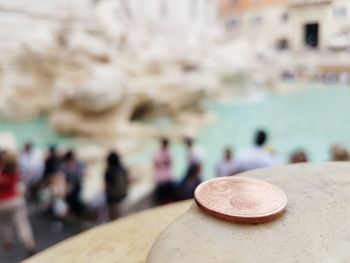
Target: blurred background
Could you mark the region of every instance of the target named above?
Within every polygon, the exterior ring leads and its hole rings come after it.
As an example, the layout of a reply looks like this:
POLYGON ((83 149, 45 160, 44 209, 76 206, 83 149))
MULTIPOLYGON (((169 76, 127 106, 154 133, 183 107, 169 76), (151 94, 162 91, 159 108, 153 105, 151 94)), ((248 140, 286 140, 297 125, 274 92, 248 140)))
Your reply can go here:
POLYGON ((202 181, 219 176, 229 176, 253 169, 296 162, 348 161, 350 141, 350 102, 350 2, 345 0, 77 0, 0 0, 0 216, 0 262, 16 262, 84 230, 147 208, 191 198, 195 187, 202 181))

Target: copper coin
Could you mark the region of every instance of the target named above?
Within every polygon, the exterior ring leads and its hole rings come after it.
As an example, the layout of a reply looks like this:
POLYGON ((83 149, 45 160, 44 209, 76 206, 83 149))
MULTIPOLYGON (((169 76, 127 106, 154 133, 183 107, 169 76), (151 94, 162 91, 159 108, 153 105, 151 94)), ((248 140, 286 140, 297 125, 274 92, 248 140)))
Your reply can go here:
POLYGON ((210 215, 218 218, 239 223, 262 223, 270 221, 282 215, 286 211, 287 200, 286 196, 282 190, 272 184, 259 180, 248 178, 234 176, 236 177, 225 177, 213 179, 203 183, 198 186, 195 191, 195 201, 200 208, 210 215))

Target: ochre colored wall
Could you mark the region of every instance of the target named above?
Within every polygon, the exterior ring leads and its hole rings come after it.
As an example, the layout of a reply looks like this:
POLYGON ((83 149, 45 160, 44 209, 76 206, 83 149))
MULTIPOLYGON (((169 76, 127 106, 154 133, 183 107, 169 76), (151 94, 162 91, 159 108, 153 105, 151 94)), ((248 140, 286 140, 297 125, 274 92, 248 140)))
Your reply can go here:
POLYGON ((277 5, 286 5, 287 0, 238 0, 234 1, 230 0, 220 0, 220 16, 224 16, 237 13, 243 11, 247 11, 247 10, 263 8, 265 7, 277 5))

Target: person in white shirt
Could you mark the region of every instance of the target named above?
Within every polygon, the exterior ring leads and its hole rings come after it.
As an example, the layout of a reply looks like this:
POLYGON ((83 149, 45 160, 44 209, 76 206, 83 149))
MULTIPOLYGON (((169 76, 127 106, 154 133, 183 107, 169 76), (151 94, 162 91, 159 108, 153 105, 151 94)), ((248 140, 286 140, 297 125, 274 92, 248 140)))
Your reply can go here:
POLYGON ((266 132, 262 130, 258 130, 255 136, 254 147, 239 152, 235 160, 236 164, 237 172, 243 172, 251 170, 256 169, 267 167, 275 165, 279 163, 277 158, 273 155, 264 147, 268 137, 266 132))
POLYGON ((20 177, 23 184, 30 190, 33 188, 35 188, 40 181, 43 175, 44 167, 44 158, 40 150, 34 148, 32 143, 26 143, 22 152, 21 152, 19 161, 20 167, 20 177))
POLYGON ((194 144, 194 140, 191 138, 186 138, 185 137, 184 142, 187 148, 187 158, 188 166, 190 166, 192 164, 197 164, 200 166, 202 166, 203 161, 204 157, 204 152, 202 148, 197 145, 194 144))
POLYGON ((230 176, 234 175, 237 171, 237 166, 232 156, 232 152, 230 148, 226 148, 224 152, 224 156, 219 160, 215 167, 215 172, 217 177, 223 177, 230 176))

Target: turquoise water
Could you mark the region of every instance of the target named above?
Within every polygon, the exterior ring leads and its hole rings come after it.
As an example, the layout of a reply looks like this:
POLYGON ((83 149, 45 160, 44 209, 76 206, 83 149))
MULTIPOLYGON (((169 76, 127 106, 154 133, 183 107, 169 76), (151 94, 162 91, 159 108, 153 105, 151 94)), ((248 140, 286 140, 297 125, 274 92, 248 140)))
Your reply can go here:
MULTIPOLYGON (((330 146, 334 143, 342 143, 350 148, 350 88, 338 87, 319 88, 315 87, 301 93, 285 96, 267 95, 258 102, 248 102, 239 104, 222 104, 212 103, 206 107, 217 114, 218 119, 216 123, 202 130, 196 141, 206 150, 205 178, 213 177, 213 167, 220 156, 224 147, 229 146, 236 152, 251 145, 253 133, 259 128, 264 128, 269 132, 270 138, 269 143, 283 160, 287 161, 292 151, 301 148, 306 151, 311 161, 321 161, 328 160, 328 153, 330 146)), ((184 149, 180 143, 176 143, 171 147, 175 157, 176 175, 182 175, 184 168, 184 149)), ((157 145, 153 144, 130 160, 140 163, 149 161, 157 145)))
MULTIPOLYGON (((217 115, 217 122, 203 129, 196 141, 206 151, 204 176, 208 178, 212 177, 213 166, 222 153, 224 147, 229 146, 236 152, 251 145, 253 135, 256 129, 263 128, 269 132, 270 136, 269 143, 283 159, 287 160, 291 152, 299 148, 305 149, 311 161, 321 161, 328 160, 328 149, 334 143, 342 143, 350 148, 350 88, 334 87, 315 87, 306 91, 288 96, 280 96, 268 94, 259 101, 252 102, 219 104, 215 103, 210 103, 205 106, 217 115)), ((16 136, 19 146, 27 140, 31 140, 41 147, 45 147, 53 142, 63 147, 71 146, 76 143, 73 139, 56 135, 49 127, 47 119, 41 118, 34 121, 19 123, 0 123, 0 132, 11 132, 16 136)), ((138 164, 149 164, 157 147, 155 141, 136 154, 127 158, 129 165, 138 164)), ((178 177, 182 175, 185 168, 185 151, 181 142, 174 142, 171 149, 175 160, 175 172, 178 177)), ((171 124, 167 124, 163 129, 168 129, 171 124)))
POLYGON ((8 122, 0 121, 0 133, 12 133, 15 137, 17 141, 17 146, 21 147, 25 142, 30 141, 34 142, 37 146, 41 148, 45 148, 50 144, 54 143, 58 146, 63 147, 69 147, 75 145, 76 143, 74 139, 56 134, 49 126, 47 118, 39 118, 34 120, 23 122, 8 122))

